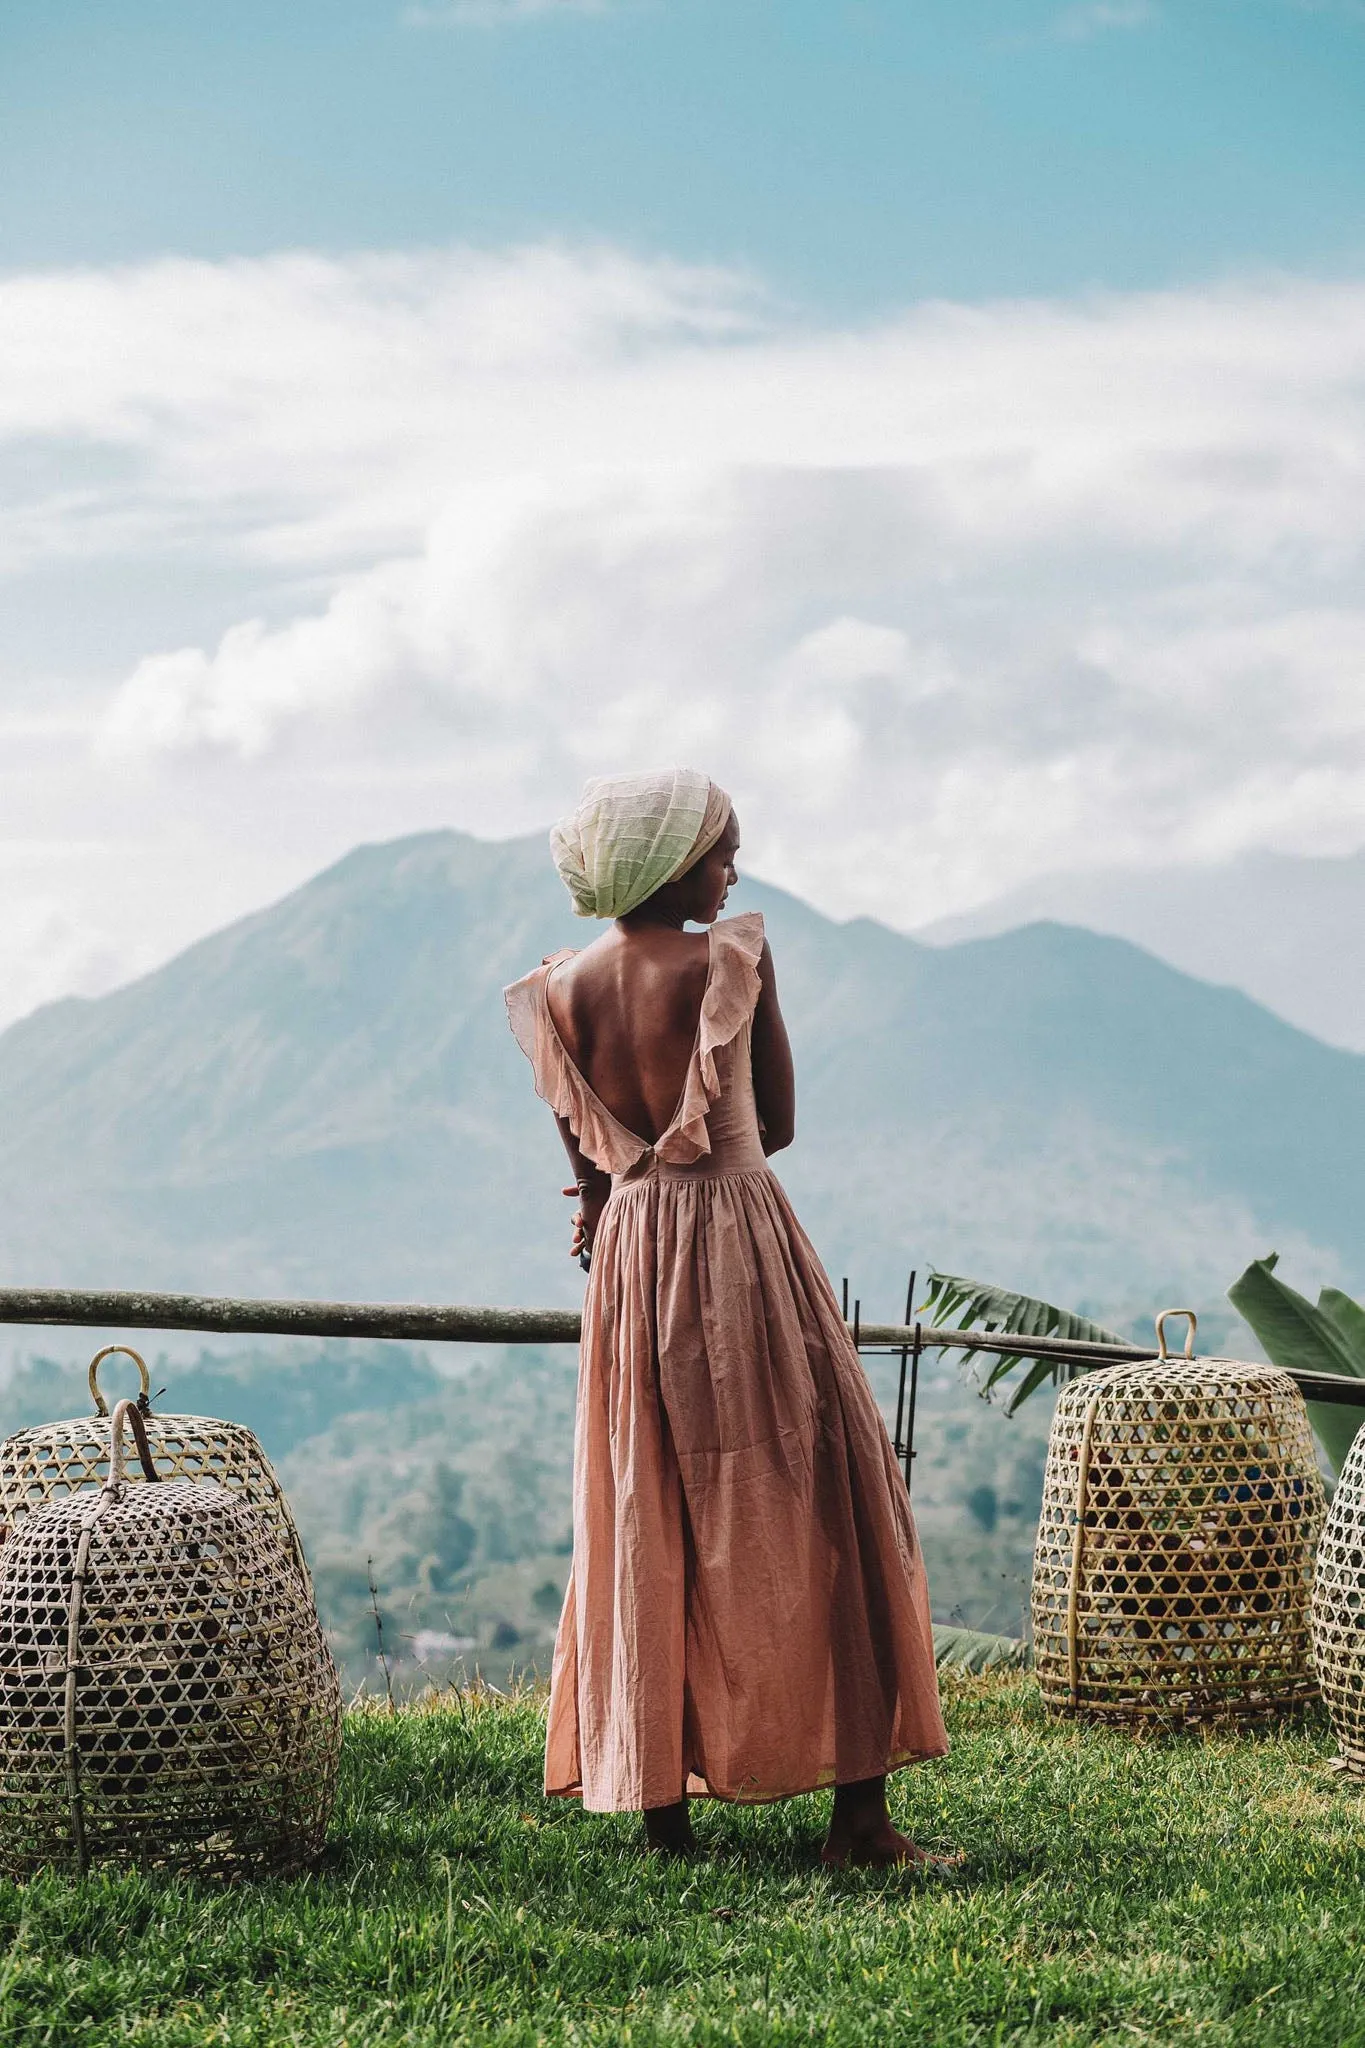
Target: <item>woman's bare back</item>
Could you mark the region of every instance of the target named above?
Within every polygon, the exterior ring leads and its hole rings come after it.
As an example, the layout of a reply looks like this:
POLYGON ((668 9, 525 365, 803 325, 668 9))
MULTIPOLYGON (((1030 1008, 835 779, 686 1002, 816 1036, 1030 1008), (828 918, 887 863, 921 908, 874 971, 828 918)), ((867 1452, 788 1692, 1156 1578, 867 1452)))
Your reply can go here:
POLYGON ((650 924, 633 930, 617 925, 584 950, 554 968, 546 982, 546 997, 553 1023, 569 1055, 598 1098, 625 1129, 652 1143, 668 1128, 680 1101, 697 1036, 710 961, 709 935, 650 924))

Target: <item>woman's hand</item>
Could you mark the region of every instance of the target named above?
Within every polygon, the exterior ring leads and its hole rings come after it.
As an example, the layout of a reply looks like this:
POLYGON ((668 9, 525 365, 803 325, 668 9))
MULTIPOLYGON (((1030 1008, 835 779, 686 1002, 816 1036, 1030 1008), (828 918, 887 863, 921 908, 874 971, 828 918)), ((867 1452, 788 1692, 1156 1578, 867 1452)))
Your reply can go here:
POLYGON ((610 1179, 602 1174, 591 1180, 565 1187, 561 1192, 567 1197, 578 1197, 580 1205, 572 1220, 573 1235, 570 1256, 578 1260, 584 1251, 591 1253, 595 1236, 610 1190, 610 1179))
POLYGON ((611 1177, 583 1154, 567 1120, 556 1112, 556 1122, 575 1176, 574 1184, 561 1190, 566 1197, 578 1197, 580 1206, 574 1217, 571 1256, 577 1259, 591 1252, 597 1228, 611 1191, 611 1177))

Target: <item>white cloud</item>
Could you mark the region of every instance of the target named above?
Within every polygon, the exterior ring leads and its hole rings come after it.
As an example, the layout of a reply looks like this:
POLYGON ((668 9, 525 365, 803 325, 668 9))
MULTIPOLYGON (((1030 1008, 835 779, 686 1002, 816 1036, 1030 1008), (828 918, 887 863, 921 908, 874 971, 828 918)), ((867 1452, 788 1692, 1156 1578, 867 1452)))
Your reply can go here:
POLYGON ((505 474, 509 461, 534 464, 571 426, 597 436, 595 393, 605 375, 625 385, 639 360, 755 332, 757 295, 732 274, 664 262, 638 263, 613 250, 543 247, 492 255, 471 251, 329 260, 303 253, 216 265, 175 259, 128 269, 0 278, 0 461, 10 444, 17 478, 38 474, 0 515, 0 571, 64 552, 84 559, 162 543, 203 549, 226 530, 257 558, 310 562, 416 535, 455 474, 505 474), (566 421, 559 407, 572 397, 579 418, 566 421))
POLYGON ((0 948, 5 964, 5 1016, 20 1014, 58 997, 101 994, 127 975, 131 961, 100 932, 87 926, 67 903, 53 897, 6 889, 0 919, 0 948))
POLYGON ((1054 868, 1218 858, 1257 847, 1339 852, 1365 836, 1365 288, 1287 280, 1124 298, 920 308, 866 330, 823 330, 782 319, 741 279, 596 249, 149 267, 0 281, 0 461, 12 450, 31 482, 0 522, 11 593, 49 592, 71 675, 8 656, 11 719, 33 704, 60 721, 0 746, 0 817, 27 840, 96 839, 78 887, 69 860, 25 870, 24 889, 131 962, 298 878, 354 841, 447 822, 495 835, 541 824, 590 770, 673 756, 708 764, 740 794, 749 860, 832 909, 916 925, 1054 868), (112 622, 139 652, 117 667, 103 654, 112 622))

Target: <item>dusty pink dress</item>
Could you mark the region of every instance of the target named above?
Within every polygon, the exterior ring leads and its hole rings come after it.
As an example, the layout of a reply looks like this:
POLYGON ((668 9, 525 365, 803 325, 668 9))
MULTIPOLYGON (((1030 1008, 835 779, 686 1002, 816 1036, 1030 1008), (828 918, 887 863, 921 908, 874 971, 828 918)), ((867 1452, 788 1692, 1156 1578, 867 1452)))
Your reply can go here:
POLYGON ((637 1810, 674 1803, 683 1790, 752 1802, 874 1776, 947 1749, 932 1653, 927 1588, 908 1500, 883 1425, 826 1275, 763 1154, 751 1078, 750 1025, 759 990, 762 916, 747 913, 712 926, 708 981, 687 1081, 672 1123, 653 1145, 621 1126, 570 1061, 547 1009, 546 979, 563 953, 506 991, 512 1028, 533 1064, 538 1092, 572 1127, 584 1152, 614 1178, 596 1241, 585 1303, 575 1444, 573 1567, 554 1651, 545 1774, 547 1793, 580 1795, 590 1810, 637 1810))

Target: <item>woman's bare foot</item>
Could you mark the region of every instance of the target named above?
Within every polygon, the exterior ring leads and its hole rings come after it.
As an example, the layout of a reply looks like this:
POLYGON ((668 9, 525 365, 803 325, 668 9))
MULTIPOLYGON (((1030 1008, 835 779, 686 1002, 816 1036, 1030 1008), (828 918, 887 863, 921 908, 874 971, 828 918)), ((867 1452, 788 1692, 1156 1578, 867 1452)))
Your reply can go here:
POLYGON ((923 1849, 895 1828, 888 1814, 884 1776, 836 1787, 830 1827, 821 1860, 829 1867, 887 1867, 896 1865, 945 1866, 962 1860, 960 1856, 941 1857, 923 1849))
POLYGON ((697 1846, 691 1824, 687 1799, 683 1799, 673 1805, 645 1810, 644 1817, 647 1848, 652 1852, 667 1857, 684 1857, 694 1853, 697 1846))
POLYGON ((898 1865, 939 1865, 955 1859, 938 1857, 922 1848, 900 1832, 889 1822, 875 1833, 852 1836, 837 1835, 832 1828, 821 1853, 821 1860, 827 1866, 840 1869, 848 1867, 888 1867, 898 1865))

